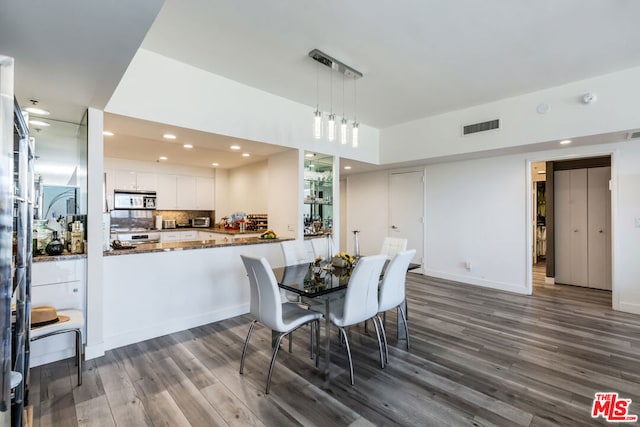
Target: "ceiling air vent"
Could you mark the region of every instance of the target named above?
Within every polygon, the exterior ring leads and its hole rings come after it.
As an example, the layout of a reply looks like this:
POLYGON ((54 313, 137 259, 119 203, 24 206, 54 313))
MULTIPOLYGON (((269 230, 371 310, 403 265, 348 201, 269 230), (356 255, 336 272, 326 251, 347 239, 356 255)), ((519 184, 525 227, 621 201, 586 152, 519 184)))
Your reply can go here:
POLYGON ((636 130, 628 133, 628 139, 633 139, 640 138, 640 130, 636 130))
POLYGON ((467 135, 491 130, 499 129, 500 125, 500 119, 497 119, 489 121, 473 124, 463 126, 463 135, 467 135))

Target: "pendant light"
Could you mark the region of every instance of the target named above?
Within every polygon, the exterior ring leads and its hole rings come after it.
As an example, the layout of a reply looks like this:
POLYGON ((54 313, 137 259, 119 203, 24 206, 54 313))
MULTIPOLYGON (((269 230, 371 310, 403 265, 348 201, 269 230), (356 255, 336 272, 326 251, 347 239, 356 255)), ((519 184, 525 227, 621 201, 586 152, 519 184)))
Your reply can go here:
POLYGON ((352 147, 357 149, 359 142, 359 125, 357 121, 357 101, 356 82, 356 78, 354 75, 354 119, 352 127, 352 147))
POLYGON ((328 117, 327 128, 327 138, 329 142, 334 142, 336 135, 336 130, 335 115, 333 112, 333 102, 332 104, 333 96, 333 69, 331 66, 330 71, 330 113, 328 117))
POLYGON ((317 63, 316 70, 316 83, 317 101, 316 110, 314 114, 313 135, 315 139, 321 139, 322 135, 322 114, 319 110, 319 63, 317 63))
POLYGON ((348 122, 345 116, 344 110, 345 100, 345 78, 343 74, 342 81, 342 118, 340 126, 340 141, 342 145, 346 145, 348 139, 347 130, 347 126, 348 122))
POLYGON ((343 79, 343 112, 341 121, 339 127, 340 132, 339 136, 341 144, 347 145, 349 139, 348 134, 348 121, 344 113, 345 99, 345 78, 353 77, 354 81, 354 121, 352 127, 352 147, 358 147, 358 132, 359 124, 357 123, 355 111, 355 80, 359 78, 363 77, 362 73, 322 52, 317 49, 314 49, 307 55, 316 61, 316 80, 317 100, 316 109, 314 114, 313 135, 315 139, 321 139, 323 136, 323 115, 319 108, 319 75, 318 66, 321 64, 329 68, 331 73, 330 78, 330 112, 328 116, 327 129, 327 139, 331 142, 336 140, 338 127, 336 123, 336 117, 333 111, 333 74, 334 70, 340 73, 343 79))

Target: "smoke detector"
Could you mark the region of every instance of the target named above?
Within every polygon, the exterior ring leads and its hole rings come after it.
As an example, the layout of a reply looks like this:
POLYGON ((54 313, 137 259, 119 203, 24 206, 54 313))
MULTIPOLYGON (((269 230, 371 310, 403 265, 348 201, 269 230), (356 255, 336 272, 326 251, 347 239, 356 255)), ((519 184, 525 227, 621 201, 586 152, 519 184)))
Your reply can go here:
POLYGON ((597 95, 594 93, 589 92, 589 93, 584 94, 582 98, 582 102, 585 104, 591 104, 597 101, 597 95))

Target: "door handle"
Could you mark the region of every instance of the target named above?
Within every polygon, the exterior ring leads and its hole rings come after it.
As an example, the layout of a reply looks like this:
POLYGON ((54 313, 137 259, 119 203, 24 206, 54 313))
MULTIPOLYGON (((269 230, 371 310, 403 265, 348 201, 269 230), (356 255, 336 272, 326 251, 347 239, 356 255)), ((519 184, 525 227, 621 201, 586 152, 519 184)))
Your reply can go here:
POLYGON ((577 230, 579 229, 576 229, 575 228, 574 233, 579 231, 577 230))
POLYGON ((394 225, 392 225, 391 228, 395 230, 396 229, 398 229, 398 227, 394 225))
POLYGON ((601 234, 603 233, 603 230, 601 230, 597 231, 601 234))

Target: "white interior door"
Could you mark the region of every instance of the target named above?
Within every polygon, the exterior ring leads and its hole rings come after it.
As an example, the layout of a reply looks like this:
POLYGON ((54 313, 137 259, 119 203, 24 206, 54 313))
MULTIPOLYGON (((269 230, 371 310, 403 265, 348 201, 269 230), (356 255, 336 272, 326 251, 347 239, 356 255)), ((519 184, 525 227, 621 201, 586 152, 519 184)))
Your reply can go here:
POLYGON ((423 264, 424 214, 424 187, 423 178, 424 174, 421 170, 416 172, 396 173, 391 173, 390 178, 390 194, 389 198, 390 204, 390 220, 388 236, 393 237, 404 238, 408 240, 407 249, 416 249, 416 254, 412 262, 423 264))
POLYGON ((588 257, 587 226, 587 169, 582 169, 557 171, 554 175, 555 181, 555 265, 556 270, 555 279, 557 283, 581 286, 588 286, 588 257))
POLYGON ((609 187, 610 167, 588 168, 588 276, 588 287, 611 290, 611 199, 609 187))

